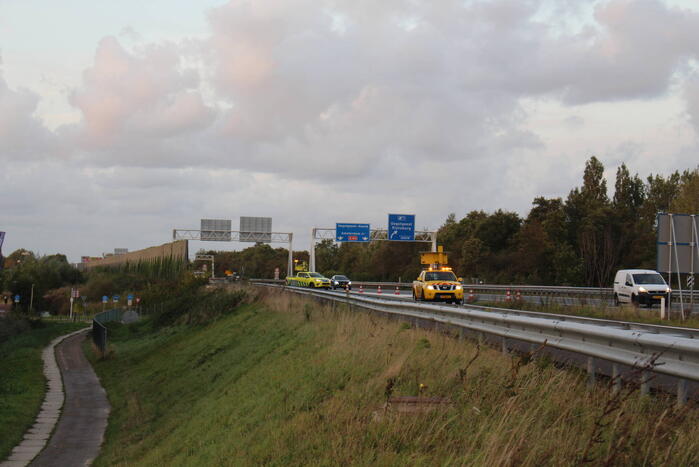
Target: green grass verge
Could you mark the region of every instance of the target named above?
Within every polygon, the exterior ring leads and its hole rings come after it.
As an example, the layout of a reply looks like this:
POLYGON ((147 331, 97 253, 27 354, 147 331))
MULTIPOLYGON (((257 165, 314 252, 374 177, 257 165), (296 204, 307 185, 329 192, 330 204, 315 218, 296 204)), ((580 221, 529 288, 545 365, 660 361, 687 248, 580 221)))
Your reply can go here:
POLYGON ((32 328, 0 344, 0 460, 7 458, 13 447, 20 442, 24 433, 33 423, 42 403, 46 390, 46 381, 43 373, 42 350, 55 338, 84 327, 85 323, 44 323, 37 327, 32 328))
POLYGON ((403 323, 322 305, 272 291, 258 302, 244 305, 206 325, 171 326, 156 330, 151 321, 111 328, 112 354, 94 364, 113 406, 105 443, 96 465, 395 465, 565 465, 579 463, 585 457, 592 465, 607 464, 693 465, 699 462, 699 429, 696 408, 675 409, 673 398, 643 397, 634 391, 615 397, 602 385, 588 391, 583 374, 573 370, 560 370, 544 360, 506 356, 494 350, 431 331, 413 329, 403 323), (452 403, 449 407, 427 413, 401 414, 382 410, 387 394, 449 397, 452 403))

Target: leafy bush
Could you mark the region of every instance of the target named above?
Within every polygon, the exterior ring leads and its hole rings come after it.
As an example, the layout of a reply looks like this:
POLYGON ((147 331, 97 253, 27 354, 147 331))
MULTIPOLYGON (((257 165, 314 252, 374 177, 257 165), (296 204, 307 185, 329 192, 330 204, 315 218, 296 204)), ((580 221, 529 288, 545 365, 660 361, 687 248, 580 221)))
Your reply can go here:
POLYGON ((14 313, 0 318, 0 343, 7 341, 11 338, 27 332, 36 328, 45 327, 44 323, 39 320, 31 320, 14 313))

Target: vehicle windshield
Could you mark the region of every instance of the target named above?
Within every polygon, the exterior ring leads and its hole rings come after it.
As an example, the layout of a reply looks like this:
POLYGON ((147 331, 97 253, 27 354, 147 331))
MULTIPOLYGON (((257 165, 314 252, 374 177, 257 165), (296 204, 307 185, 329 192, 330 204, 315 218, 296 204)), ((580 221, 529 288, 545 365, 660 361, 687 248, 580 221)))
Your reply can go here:
POLYGON ((314 273, 309 273, 310 277, 318 278, 322 278, 325 277, 320 274, 316 272, 312 272, 314 273))
POLYGON ((646 284, 655 285, 666 285, 666 283, 661 275, 656 273, 657 274, 633 274, 634 283, 640 285, 646 284))
POLYGON ((427 272, 425 275, 425 281, 457 281, 456 277, 454 273, 450 271, 434 271, 432 272, 427 272))
POLYGON ((347 280, 349 279, 345 276, 341 275, 337 275, 333 278, 335 278, 335 280, 347 280))

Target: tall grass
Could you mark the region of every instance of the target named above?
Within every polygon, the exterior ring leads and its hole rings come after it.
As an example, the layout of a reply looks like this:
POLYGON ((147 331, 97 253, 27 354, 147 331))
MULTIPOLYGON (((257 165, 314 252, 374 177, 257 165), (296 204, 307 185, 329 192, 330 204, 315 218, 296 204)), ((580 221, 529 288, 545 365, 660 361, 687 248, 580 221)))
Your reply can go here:
POLYGON ((17 320, 12 324, 9 318, 0 318, 0 330, 8 330, 12 326, 12 335, 7 334, 5 339, 0 340, 0 461, 6 458, 13 447, 21 441, 23 434, 33 423, 38 412, 46 390, 41 355, 43 348, 56 337, 84 327, 84 323, 46 323, 41 321, 17 320))
POLYGON ((401 322, 270 290, 254 302, 240 306, 206 326, 168 326, 156 332, 145 331, 147 322, 119 330, 113 359, 95 364, 114 406, 108 434, 98 465, 247 465, 251 464, 332 465, 567 465, 576 464, 691 465, 699 462, 699 431, 696 408, 675 409, 674 400, 632 393, 609 404, 613 394, 601 383, 591 391, 586 388, 584 376, 576 371, 558 369, 545 360, 503 355, 497 351, 433 331, 414 329, 401 322), (383 405, 388 395, 420 395, 447 397, 453 404, 428 413, 404 414, 384 411, 383 405))

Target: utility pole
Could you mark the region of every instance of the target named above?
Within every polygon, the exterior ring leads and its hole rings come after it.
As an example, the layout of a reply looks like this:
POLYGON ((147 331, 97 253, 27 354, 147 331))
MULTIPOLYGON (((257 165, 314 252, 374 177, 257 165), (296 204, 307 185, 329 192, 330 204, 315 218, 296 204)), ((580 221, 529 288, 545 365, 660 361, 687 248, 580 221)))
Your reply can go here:
POLYGON ((34 284, 32 283, 30 298, 30 303, 29 310, 30 314, 33 310, 33 302, 34 288, 34 284))

